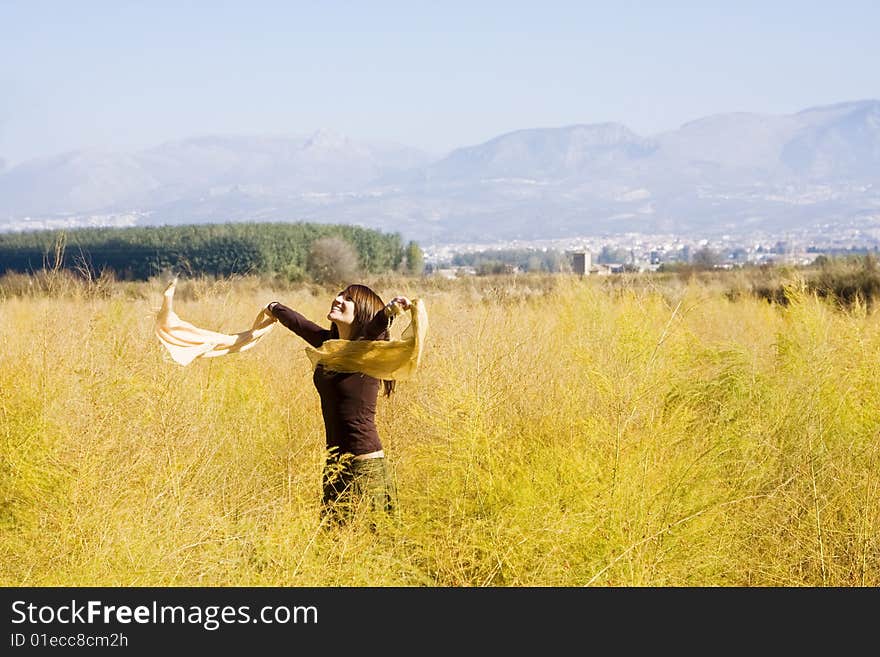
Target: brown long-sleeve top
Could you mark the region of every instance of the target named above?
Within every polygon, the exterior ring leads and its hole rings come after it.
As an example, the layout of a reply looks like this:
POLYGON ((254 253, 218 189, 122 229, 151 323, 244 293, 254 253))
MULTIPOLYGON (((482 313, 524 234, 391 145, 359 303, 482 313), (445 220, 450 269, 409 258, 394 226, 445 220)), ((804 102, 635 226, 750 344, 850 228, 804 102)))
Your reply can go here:
MULTIPOLYGON (((361 373, 343 373, 326 370, 320 365, 314 370, 313 381, 320 397, 325 430, 327 447, 341 454, 350 453, 356 455, 368 453, 383 449, 375 423, 376 406, 380 380, 361 373)), ((266 308, 280 323, 317 348, 331 338, 331 331, 305 318, 302 314, 275 301, 266 308)), ((379 311, 364 331, 364 339, 377 339, 388 329, 391 319, 384 311, 379 311)))

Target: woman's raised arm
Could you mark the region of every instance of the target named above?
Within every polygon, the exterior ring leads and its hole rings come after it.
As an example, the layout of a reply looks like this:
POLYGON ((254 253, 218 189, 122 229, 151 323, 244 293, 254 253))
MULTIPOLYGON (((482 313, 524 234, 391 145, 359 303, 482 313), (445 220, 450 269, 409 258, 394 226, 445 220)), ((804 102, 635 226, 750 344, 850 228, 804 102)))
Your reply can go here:
POLYGON ((315 347, 320 347, 325 341, 331 338, 330 329, 325 329, 308 319, 298 312, 274 300, 266 306, 267 312, 277 319, 280 323, 315 347))
POLYGON ((380 312, 376 314, 366 328, 364 335, 368 340, 376 340, 389 328, 395 316, 401 312, 407 310, 411 307, 411 302, 406 296, 396 296, 386 304, 380 312))

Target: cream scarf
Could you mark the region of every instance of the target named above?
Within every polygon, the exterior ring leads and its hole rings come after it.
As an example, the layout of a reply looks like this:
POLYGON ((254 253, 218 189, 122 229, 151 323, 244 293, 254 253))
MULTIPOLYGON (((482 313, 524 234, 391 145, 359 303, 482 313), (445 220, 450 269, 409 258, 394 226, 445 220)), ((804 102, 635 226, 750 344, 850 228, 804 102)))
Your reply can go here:
MULTIPOLYGON (((326 340, 320 348, 309 346, 305 349, 313 368, 322 365, 329 370, 341 372, 359 372, 383 380, 403 380, 412 377, 421 361, 428 325, 427 314, 423 299, 412 299, 410 308, 411 322, 400 338, 387 341, 353 341, 338 339, 326 340)), ((173 309, 173 297, 177 280, 175 277, 164 290, 162 307, 156 315, 155 333, 174 361, 184 366, 199 358, 213 357, 244 351, 253 347, 272 330, 277 320, 263 307, 249 330, 233 334, 224 334, 200 328, 179 318, 173 309)), ((403 311, 395 304, 391 309, 396 315, 403 311)))

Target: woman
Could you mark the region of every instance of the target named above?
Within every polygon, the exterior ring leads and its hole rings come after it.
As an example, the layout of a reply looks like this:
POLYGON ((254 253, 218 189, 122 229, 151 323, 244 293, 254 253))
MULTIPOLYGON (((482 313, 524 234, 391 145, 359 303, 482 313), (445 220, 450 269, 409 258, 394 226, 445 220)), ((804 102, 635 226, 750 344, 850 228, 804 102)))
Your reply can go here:
MULTIPOLYGON (((373 508, 392 512, 395 500, 394 487, 387 470, 383 449, 375 423, 375 416, 380 380, 364 373, 332 371, 317 363, 312 379, 320 397, 328 452, 322 478, 322 517, 331 522, 342 522, 349 518, 355 506, 363 500, 368 500, 373 508)), ((319 348, 328 340, 390 340, 389 329, 396 312, 410 309, 412 302, 406 296, 396 296, 386 305, 378 295, 367 286, 354 284, 347 287, 334 298, 327 318, 333 323, 330 329, 323 328, 297 312, 275 301, 268 304, 265 309, 282 324, 308 342, 312 347, 319 348)), ((390 396, 394 389, 394 380, 383 380, 382 384, 385 396, 390 396)))

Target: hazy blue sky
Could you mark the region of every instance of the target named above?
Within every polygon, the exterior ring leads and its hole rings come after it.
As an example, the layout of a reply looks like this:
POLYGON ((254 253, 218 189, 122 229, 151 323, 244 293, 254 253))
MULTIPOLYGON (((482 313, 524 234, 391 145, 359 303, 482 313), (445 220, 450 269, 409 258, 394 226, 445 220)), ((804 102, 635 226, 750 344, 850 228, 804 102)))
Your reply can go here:
POLYGON ((880 97, 880 2, 806 2, 567 2, 541 1, 333 2, 165 2, 0 0, 0 157, 9 163, 78 148, 133 149, 187 136, 209 134, 305 135, 324 127, 364 140, 392 140, 439 153, 517 129, 616 120, 647 136, 708 114, 731 111, 786 113, 821 104, 880 97))

